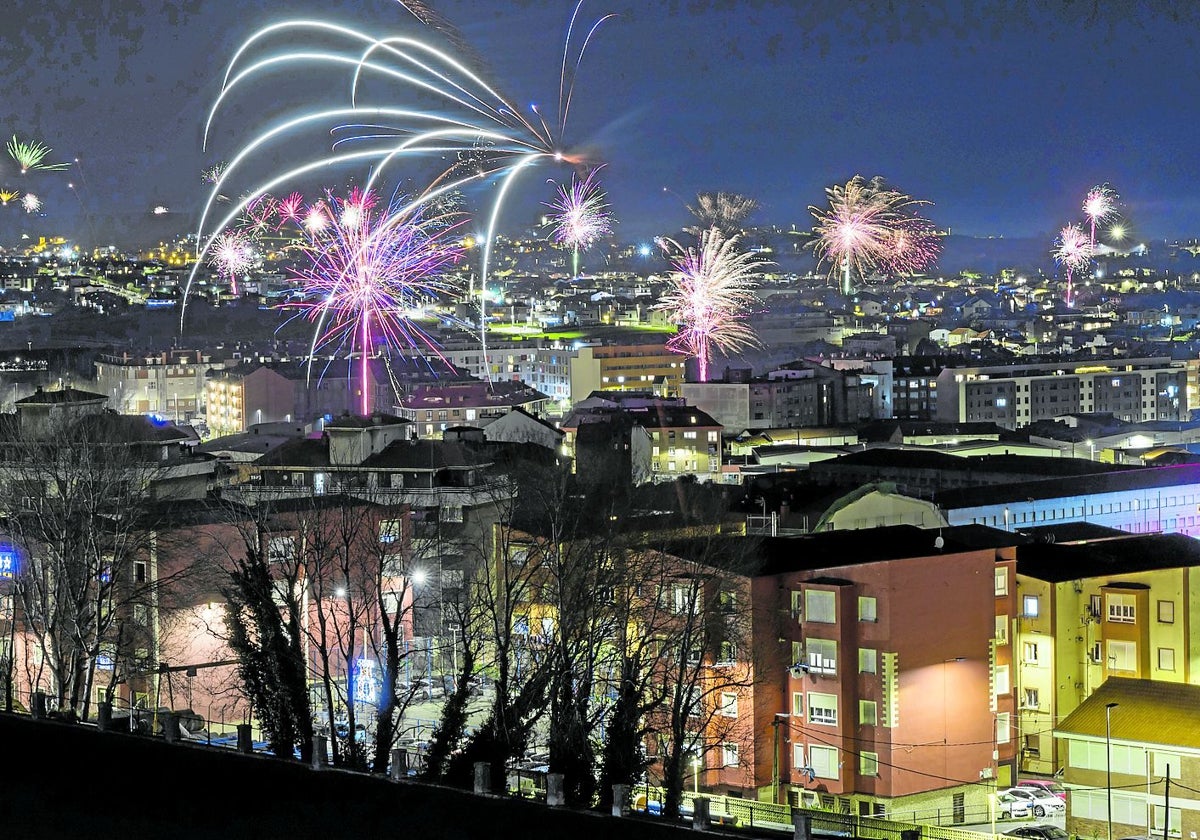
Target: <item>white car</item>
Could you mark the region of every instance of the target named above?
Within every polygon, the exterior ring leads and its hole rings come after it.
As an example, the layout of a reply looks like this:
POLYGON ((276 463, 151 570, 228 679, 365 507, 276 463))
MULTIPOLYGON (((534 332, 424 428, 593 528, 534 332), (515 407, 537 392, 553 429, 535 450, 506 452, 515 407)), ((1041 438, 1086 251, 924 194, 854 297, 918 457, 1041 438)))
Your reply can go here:
POLYGON ((1036 817, 1043 817, 1049 814, 1055 814, 1064 813, 1066 808, 1066 802, 1052 793, 1035 788, 1027 787, 1013 787, 1000 792, 1025 800, 1036 817))
POLYGON ((1007 819, 1028 818, 1032 812, 1032 804, 1023 797, 1015 796, 1005 791, 997 793, 996 802, 996 816, 1000 819, 1007 819))

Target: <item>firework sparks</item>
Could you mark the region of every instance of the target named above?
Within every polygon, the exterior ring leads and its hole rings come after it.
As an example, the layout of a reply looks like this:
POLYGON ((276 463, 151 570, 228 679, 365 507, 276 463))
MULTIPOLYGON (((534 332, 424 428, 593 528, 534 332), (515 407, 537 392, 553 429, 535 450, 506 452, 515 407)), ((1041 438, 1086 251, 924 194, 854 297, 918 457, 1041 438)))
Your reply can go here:
POLYGON ((1068 308, 1074 304, 1073 285, 1073 273, 1087 267, 1095 251, 1088 237, 1079 225, 1071 224, 1062 229, 1053 253, 1055 261, 1066 268, 1067 287, 1065 302, 1068 308))
POLYGON ((713 347, 726 353, 757 344, 756 334, 743 320, 757 300, 755 293, 758 269, 765 264, 752 255, 739 249, 739 235, 727 236, 715 227, 701 232, 695 247, 685 249, 672 240, 665 239, 660 242, 671 258, 675 269, 670 285, 656 308, 668 313, 671 321, 678 326, 678 332, 668 343, 668 349, 697 359, 699 381, 706 382, 713 347))
POLYGON ((39 197, 32 193, 26 193, 21 200, 22 206, 26 213, 33 214, 41 210, 42 203, 39 197))
MULTIPOLYGON (((579 67, 597 28, 613 15, 602 16, 588 27, 578 23, 581 4, 575 6, 564 43, 556 118, 549 122, 536 107, 520 108, 470 68, 471 59, 412 37, 377 37, 349 28, 317 20, 284 21, 259 30, 238 49, 226 72, 221 91, 208 116, 204 133, 206 141, 217 115, 249 85, 278 68, 306 70, 344 69, 350 89, 350 100, 328 108, 314 108, 264 128, 249 137, 214 184, 202 213, 197 235, 201 256, 210 248, 214 233, 228 227, 241 211, 244 202, 231 207, 224 219, 209 218, 220 194, 232 194, 228 185, 277 156, 297 135, 330 132, 335 139, 328 154, 306 160, 245 191, 251 196, 287 188, 307 173, 332 166, 369 165, 372 171, 363 188, 370 190, 392 175, 393 168, 413 156, 448 162, 438 175, 410 204, 425 205, 474 183, 492 186, 479 273, 486 284, 497 223, 513 183, 531 165, 564 161, 576 165, 582 161, 567 150, 565 135, 579 67), (395 103, 411 100, 415 94, 435 104, 423 109, 397 107, 395 103), (397 87, 399 96, 371 99, 397 87)), ((446 35, 439 22, 421 13, 425 5, 414 1, 405 5, 421 20, 446 35)), ((184 316, 194 270, 185 287, 181 312, 184 316)), ((486 358, 485 318, 481 312, 481 345, 486 358)))
POLYGON ((21 141, 14 135, 5 148, 9 155, 21 168, 22 174, 32 171, 60 171, 68 168, 70 163, 43 163, 43 161, 53 149, 37 141, 21 141))
POLYGON ((274 207, 277 219, 277 229, 281 229, 289 224, 298 225, 302 224, 305 203, 303 195, 297 191, 292 193, 276 202, 274 207))
POLYGON ((457 285, 444 274, 460 258, 461 250, 455 241, 456 226, 443 217, 425 217, 420 210, 378 206, 374 193, 352 190, 344 199, 328 192, 325 201, 317 204, 326 225, 311 231, 303 248, 309 258, 307 267, 296 271, 305 291, 305 302, 293 305, 315 324, 313 354, 322 348, 337 348, 359 357, 363 384, 360 409, 369 415, 371 408, 368 384, 368 360, 379 348, 388 352, 421 346, 437 350, 433 341, 407 315, 433 297, 458 292, 457 285))
POLYGON ((220 180, 228 165, 225 161, 221 161, 205 168, 201 172, 201 177, 203 182, 211 185, 216 185, 220 180))
POLYGON ((556 199, 546 205, 554 211, 550 221, 555 241, 573 250, 573 275, 578 276, 579 252, 588 248, 598 240, 612 233, 611 215, 602 190, 596 181, 596 176, 601 167, 596 167, 582 181, 573 175, 570 185, 559 185, 556 199))
POLYGON ((237 278, 247 272, 254 265, 255 255, 252 239, 240 230, 228 230, 217 236, 209 253, 209 264, 224 278, 230 283, 231 290, 234 295, 238 294, 237 278))
POLYGON ((921 271, 935 260, 938 252, 938 239, 931 223, 916 213, 916 208, 929 202, 917 200, 888 186, 878 176, 868 180, 856 175, 848 183, 825 189, 829 204, 824 208, 810 206, 810 211, 816 221, 812 243, 819 265, 828 262, 831 272, 841 269, 843 273, 842 293, 850 294, 852 271, 864 276, 876 269, 897 272, 921 271))
POLYGON ((689 231, 698 236, 700 231, 715 227, 727 236, 740 231, 744 222, 758 206, 758 202, 752 198, 731 192, 703 192, 698 194, 695 206, 688 205, 687 209, 697 218, 700 224, 689 231))
POLYGON ((20 195, 19 191, 8 188, 0 188, 0 206, 7 206, 12 201, 18 198, 20 195))
POLYGON ((1113 218, 1117 213, 1116 203, 1119 197, 1115 191, 1107 184, 1094 186, 1088 193, 1083 204, 1083 211, 1090 223, 1090 244, 1094 248, 1096 241, 1096 226, 1113 218))

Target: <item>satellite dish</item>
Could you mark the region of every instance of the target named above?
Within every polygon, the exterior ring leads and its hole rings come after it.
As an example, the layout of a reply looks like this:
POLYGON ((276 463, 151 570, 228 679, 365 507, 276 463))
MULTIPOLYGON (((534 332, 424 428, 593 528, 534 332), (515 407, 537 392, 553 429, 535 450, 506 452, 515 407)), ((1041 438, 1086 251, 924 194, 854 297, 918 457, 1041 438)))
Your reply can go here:
POLYGON ((940 550, 944 548, 944 541, 943 537, 939 535, 935 538, 934 543, 934 549, 940 550))

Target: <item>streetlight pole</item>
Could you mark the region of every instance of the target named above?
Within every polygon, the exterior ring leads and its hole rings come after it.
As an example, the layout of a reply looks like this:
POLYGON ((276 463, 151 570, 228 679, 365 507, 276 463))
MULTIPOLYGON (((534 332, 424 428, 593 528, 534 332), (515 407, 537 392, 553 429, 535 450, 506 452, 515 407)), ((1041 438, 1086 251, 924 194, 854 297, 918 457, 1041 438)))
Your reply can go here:
POLYGON ((697 796, 699 792, 698 781, 698 777, 700 768, 701 758, 698 756, 692 758, 692 762, 694 781, 694 792, 697 796))
POLYGON ((1107 823, 1107 840, 1112 840, 1112 812, 1111 755, 1111 711, 1120 704, 1116 702, 1111 702, 1105 705, 1106 733, 1106 783, 1107 805, 1106 813, 1107 823))

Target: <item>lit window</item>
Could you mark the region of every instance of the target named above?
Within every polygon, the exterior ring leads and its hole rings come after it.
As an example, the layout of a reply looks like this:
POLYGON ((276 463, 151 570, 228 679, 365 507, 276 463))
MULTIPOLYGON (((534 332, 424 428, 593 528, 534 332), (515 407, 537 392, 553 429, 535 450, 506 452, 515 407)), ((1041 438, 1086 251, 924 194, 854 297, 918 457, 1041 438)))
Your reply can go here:
POLYGON ((1174 602, 1169 600, 1160 600, 1158 603, 1158 621, 1161 623, 1174 623, 1174 602))
POLYGON ((823 623, 836 623, 835 603, 835 592, 827 590, 817 590, 811 589, 805 591, 805 608, 808 622, 823 623))
POLYGON ((1006 568, 1000 568, 995 570, 995 596, 1004 596, 1008 594, 1008 577, 1006 568))
POLYGON ((1106 596, 1107 606, 1107 617, 1109 622, 1120 623, 1135 623, 1136 617, 1136 596, 1131 594, 1124 594, 1110 593, 1106 596))
POLYGON ((1027 618, 1037 618, 1040 613, 1039 597, 1036 595, 1025 595, 1023 598, 1023 615, 1027 618))
POLYGON ((722 766, 727 767, 734 767, 739 765, 739 744, 731 742, 727 742, 722 745, 722 766))
POLYGON ((801 718, 804 716, 804 696, 802 692, 793 692, 792 697, 792 714, 794 717, 801 718))
POLYGON ((811 745, 808 750, 810 761, 810 766, 816 778, 837 780, 839 776, 838 752, 836 748, 811 745))
POLYGON ((808 693, 808 720, 813 723, 836 725, 838 721, 838 695, 813 692, 808 693))
POLYGON ((1172 648, 1158 648, 1157 654, 1158 662, 1158 668, 1163 671, 1175 671, 1175 650, 1172 648))
POLYGON ((998 645, 1004 645, 1008 644, 1008 615, 1004 615, 995 617, 995 638, 998 645))
POLYGON ((859 621, 868 622, 877 622, 877 603, 875 597, 858 597, 858 605, 859 621))
POLYGON ((859 771, 861 776, 878 776, 879 772, 879 767, 878 754, 873 752, 862 752, 860 755, 860 766, 859 771))
POLYGON ((875 649, 859 648, 859 672, 873 674, 877 672, 877 652, 875 649))
POLYGON ((718 714, 723 716, 736 718, 738 715, 738 700, 736 692, 720 692, 718 714))
POLYGON ((868 700, 860 700, 859 705, 859 721, 861 725, 867 725, 872 726, 877 725, 877 702, 868 700))

